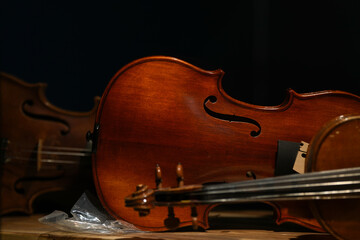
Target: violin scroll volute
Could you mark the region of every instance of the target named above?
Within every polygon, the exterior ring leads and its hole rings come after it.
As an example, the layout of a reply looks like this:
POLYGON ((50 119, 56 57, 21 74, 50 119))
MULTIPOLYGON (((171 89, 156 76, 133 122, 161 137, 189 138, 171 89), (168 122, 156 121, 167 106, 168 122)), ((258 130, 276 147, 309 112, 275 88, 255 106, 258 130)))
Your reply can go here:
MULTIPOLYGON (((169 229, 178 229, 180 222, 180 218, 175 217, 174 206, 188 206, 189 203, 185 201, 176 202, 173 204, 162 204, 157 202, 155 198, 155 193, 159 192, 163 194, 180 194, 194 191, 203 187, 200 185, 184 185, 184 177, 182 163, 178 163, 176 169, 176 175, 178 183, 178 187, 166 188, 162 188, 162 175, 160 167, 158 163, 155 168, 155 180, 157 188, 154 190, 143 184, 136 185, 136 191, 130 195, 125 198, 125 206, 132 208, 139 213, 139 217, 145 217, 149 215, 151 209, 155 208, 156 205, 161 206, 167 206, 168 210, 167 218, 164 219, 164 225, 169 229)), ((191 214, 191 218, 193 229, 197 230, 199 226, 198 215, 197 207, 194 204, 190 204, 191 214)))
MULTIPOLYGON (((178 183, 178 187, 171 187, 163 188, 162 186, 161 169, 158 163, 156 166, 155 171, 155 180, 157 188, 155 189, 150 189, 147 185, 141 184, 137 184, 135 192, 125 198, 125 206, 132 208, 136 211, 139 212, 139 216, 144 217, 149 215, 151 209, 155 208, 155 205, 162 206, 166 205, 158 203, 155 198, 155 193, 158 192, 164 194, 179 194, 186 193, 201 189, 203 187, 200 185, 184 185, 184 177, 182 163, 178 163, 176 169, 176 175, 178 183)), ((179 206, 181 205, 185 206, 189 204, 186 202, 177 202, 172 205, 167 207, 179 206)), ((192 208, 192 215, 197 215, 195 210, 192 208)))
POLYGON ((153 189, 149 189, 147 185, 140 184, 136 186, 136 190, 134 193, 129 196, 125 198, 125 203, 126 207, 130 207, 132 208, 139 213, 139 216, 142 217, 149 215, 151 209, 154 208, 153 201, 154 203, 154 191, 153 189))

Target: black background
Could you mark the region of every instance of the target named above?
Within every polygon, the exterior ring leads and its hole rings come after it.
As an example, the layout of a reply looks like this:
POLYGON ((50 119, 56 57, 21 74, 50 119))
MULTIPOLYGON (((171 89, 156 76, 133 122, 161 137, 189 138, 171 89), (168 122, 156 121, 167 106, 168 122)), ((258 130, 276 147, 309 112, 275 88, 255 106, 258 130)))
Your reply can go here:
POLYGON ((289 1, 285 0, 203 1, 79 1, 32 1, 2 0, 1 5, 0 33, 1 43, 0 70, 16 76, 30 83, 41 82, 48 82, 47 97, 55 105, 69 110, 84 111, 92 108, 94 95, 101 96, 111 77, 124 65, 138 58, 154 55, 165 55, 179 58, 206 70, 221 68, 225 71, 224 88, 232 96, 243 101, 260 105, 277 105, 283 101, 286 89, 292 88, 298 92, 307 92, 330 89, 347 91, 360 95, 360 24, 359 20, 360 1, 289 1))

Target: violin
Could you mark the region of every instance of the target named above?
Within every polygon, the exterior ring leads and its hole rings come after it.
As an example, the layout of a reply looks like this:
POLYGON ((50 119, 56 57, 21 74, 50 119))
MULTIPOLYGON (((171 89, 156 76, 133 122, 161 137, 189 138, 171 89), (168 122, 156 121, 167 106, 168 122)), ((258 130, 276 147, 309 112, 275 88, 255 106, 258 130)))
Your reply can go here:
MULTIPOLYGON (((193 227, 197 229, 197 221, 196 206, 203 204, 228 203, 256 201, 282 201, 286 200, 299 201, 308 201, 316 218, 327 231, 339 239, 354 239, 360 236, 360 231, 358 227, 360 220, 360 147, 360 115, 341 116, 329 122, 313 137, 307 157, 306 166, 307 174, 297 174, 246 181, 207 185, 184 185, 184 174, 180 163, 177 167, 178 188, 165 188, 157 186, 155 190, 141 184, 137 186, 137 191, 125 199, 126 206, 131 207, 138 211, 140 216, 144 217, 150 214, 150 210, 158 206, 168 207, 181 206, 191 206, 193 227)), ((180 220, 170 215, 165 221, 172 222, 175 226, 180 220)), ((157 166, 156 182, 161 182, 161 169, 157 166)))
MULTIPOLYGON (((142 182, 151 189, 158 187, 173 187, 178 185, 178 181, 173 177, 174 167, 180 162, 186 175, 186 185, 199 185, 218 184, 273 177, 275 172, 278 140, 297 142, 310 142, 315 133, 327 122, 340 115, 351 114, 360 114, 360 97, 343 91, 325 91, 300 94, 288 89, 286 100, 278 106, 257 106, 234 99, 227 94, 222 87, 222 79, 224 74, 223 70, 206 71, 179 59, 162 56, 154 56, 137 60, 121 68, 110 81, 102 96, 96 118, 94 130, 92 134, 93 148, 93 177, 98 196, 103 206, 112 216, 132 223, 140 229, 151 231, 160 231, 192 225, 192 209, 175 206, 171 208, 163 207, 154 208, 146 218, 139 218, 137 213, 125 206, 124 199, 133 192, 133 187, 142 182), (154 168, 158 163, 161 168, 161 182, 155 182, 154 168), (179 221, 174 223, 163 221, 173 214, 179 221)), ((325 231, 317 221, 305 201, 279 201, 268 203, 273 206, 278 216, 276 223, 293 222, 318 231, 325 231)), ((214 204, 197 205, 197 225, 205 229, 209 228, 208 215, 214 204)))
MULTIPOLYGON (((34 212, 33 205, 34 201, 45 194, 62 191, 67 197, 74 196, 74 201, 89 185, 92 179, 91 170, 91 147, 86 140, 86 132, 93 127, 99 100, 98 96, 94 99, 95 105, 89 112, 75 112, 63 110, 52 105, 45 97, 45 83, 29 84, 8 74, 0 73, 0 93, 1 101, 0 132, 1 136, 0 173, 1 192, 0 215, 15 212, 30 214, 34 212)), ((66 202, 65 197, 61 202, 66 202)), ((52 200, 48 196, 47 200, 52 200)))

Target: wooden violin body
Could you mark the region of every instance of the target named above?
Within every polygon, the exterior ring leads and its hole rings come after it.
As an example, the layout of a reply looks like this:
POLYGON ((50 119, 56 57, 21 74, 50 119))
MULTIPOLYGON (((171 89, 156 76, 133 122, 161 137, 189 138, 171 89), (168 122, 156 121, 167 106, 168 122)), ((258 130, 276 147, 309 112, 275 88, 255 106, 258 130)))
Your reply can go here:
MULTIPOLYGON (((338 169, 360 167, 360 115, 350 115, 348 116, 341 116, 328 122, 314 137, 311 143, 307 158, 307 172, 313 172, 338 169)), ((311 202, 311 209, 317 219, 326 230, 339 239, 347 239, 345 240, 357 239, 360 235, 360 198, 352 199, 320 200, 311 202)))
MULTIPOLYGON (((324 123, 342 114, 360 113, 360 98, 349 93, 338 91, 330 91, 302 94, 289 90, 287 97, 280 106, 256 106, 233 99, 224 92, 221 81, 224 74, 221 70, 206 71, 178 59, 167 57, 150 57, 137 60, 122 68, 109 83, 101 99, 94 130, 95 152, 93 156, 93 173, 98 195, 103 205, 114 217, 125 220, 144 230, 165 230, 170 228, 164 221, 169 213, 168 208, 164 207, 155 208, 146 218, 140 218, 136 212, 125 207, 124 198, 132 193, 136 184, 143 183, 152 188, 156 187, 154 170, 157 163, 162 169, 162 186, 171 187, 178 185, 173 170, 179 161, 184 167, 185 184, 201 184, 230 182, 248 180, 249 173, 257 179, 274 176, 275 161, 277 152, 277 140, 283 140, 297 142, 304 141, 309 142, 324 123)), ((278 222, 292 221, 317 230, 322 230, 305 205, 297 204, 293 210, 292 204, 276 205, 279 215, 278 222)), ((174 207, 174 214, 180 220, 179 227, 191 225, 191 209, 174 207)), ((200 227, 208 228, 208 214, 212 206, 200 206, 198 210, 198 223, 200 227)))
POLYGON ((74 199, 78 198, 84 190, 85 186, 91 186, 91 147, 86 147, 86 132, 93 127, 96 111, 98 106, 99 98, 95 98, 95 106, 91 111, 82 113, 62 110, 50 104, 44 95, 45 84, 28 84, 8 74, 0 73, 0 107, 1 113, 0 122, 1 144, 1 166, 0 170, 1 188, 0 214, 15 212, 33 213, 32 203, 41 194, 58 191, 72 190, 75 195, 74 199))
MULTIPOLYGON (((316 134, 311 143, 307 159, 307 172, 303 174, 292 174, 248 181, 207 185, 184 185, 180 182, 179 187, 169 188, 164 188, 159 184, 156 189, 150 189, 143 184, 137 185, 137 191, 125 198, 125 205, 139 212, 140 216, 145 217, 157 206, 166 206, 170 208, 177 206, 190 206, 195 213, 198 205, 205 204, 228 203, 256 201, 263 201, 280 202, 286 200, 294 203, 305 201, 309 203, 316 218, 328 232, 339 239, 356 239, 360 234, 358 226, 360 222, 360 147, 360 115, 342 115, 328 123, 316 134)), ((180 163, 177 168, 177 174, 181 182, 183 175, 182 167, 180 163)), ((157 166, 156 183, 161 179, 161 170, 157 166)), ((193 220, 193 227, 197 229, 197 218, 196 214, 192 214, 193 220)), ((169 216, 174 221, 175 217, 169 216)))

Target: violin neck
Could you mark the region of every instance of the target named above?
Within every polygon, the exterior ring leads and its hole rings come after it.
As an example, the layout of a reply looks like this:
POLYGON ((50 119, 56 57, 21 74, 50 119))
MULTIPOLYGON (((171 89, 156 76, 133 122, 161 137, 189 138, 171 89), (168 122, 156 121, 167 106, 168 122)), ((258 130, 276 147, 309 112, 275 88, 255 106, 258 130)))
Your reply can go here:
POLYGON ((360 198, 360 168, 351 168, 349 169, 342 169, 302 174, 296 174, 278 177, 230 183, 226 183, 203 186, 201 189, 189 192, 173 192, 159 191, 155 192, 155 204, 160 206, 165 205, 200 204, 229 203, 248 201, 264 201, 297 200, 320 199, 353 198, 360 198))

